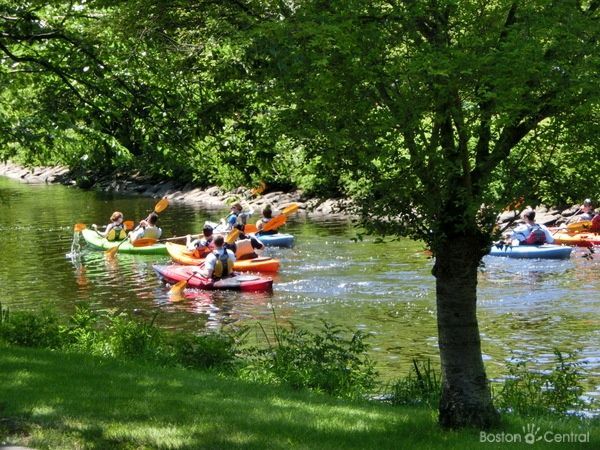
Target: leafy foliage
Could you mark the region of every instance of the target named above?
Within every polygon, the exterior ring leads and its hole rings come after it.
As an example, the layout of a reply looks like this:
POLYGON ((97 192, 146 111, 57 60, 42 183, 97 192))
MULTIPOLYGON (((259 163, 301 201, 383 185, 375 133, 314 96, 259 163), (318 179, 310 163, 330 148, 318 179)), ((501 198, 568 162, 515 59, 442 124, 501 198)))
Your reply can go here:
POLYGON ((390 402, 395 405, 425 405, 432 409, 438 408, 441 392, 441 374, 431 364, 431 360, 421 361, 413 359, 413 365, 408 375, 395 381, 390 387, 389 398, 390 402))
POLYGON ((505 410, 524 416, 537 416, 547 414, 562 415, 566 413, 582 409, 585 404, 581 397, 583 392, 581 368, 582 364, 574 361, 574 354, 569 353, 565 356, 556 348, 554 352, 556 360, 555 366, 551 370, 545 371, 534 371, 528 368, 526 360, 517 360, 509 362, 508 367, 509 375, 502 385, 496 396, 496 404, 505 410))
POLYGON ((360 397, 368 393, 374 387, 376 374, 373 363, 365 354, 367 347, 364 334, 358 331, 348 337, 344 337, 342 328, 324 321, 322 328, 315 332, 295 328, 287 329, 278 327, 273 330, 273 345, 263 329, 268 344, 267 348, 256 350, 254 362, 242 370, 242 376, 253 379, 286 384, 298 389, 306 388, 342 397, 360 397))

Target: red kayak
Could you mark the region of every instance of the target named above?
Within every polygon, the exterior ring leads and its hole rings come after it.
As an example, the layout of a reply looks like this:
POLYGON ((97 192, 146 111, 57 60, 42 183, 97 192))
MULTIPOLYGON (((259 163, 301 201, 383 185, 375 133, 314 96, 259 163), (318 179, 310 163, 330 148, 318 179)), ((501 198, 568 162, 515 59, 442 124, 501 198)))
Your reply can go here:
POLYGON ((222 279, 218 281, 214 281, 197 274, 198 268, 194 266, 178 265, 153 265, 154 269, 161 278, 170 283, 175 283, 186 279, 188 287, 206 290, 236 290, 246 292, 264 292, 272 290, 273 281, 271 278, 249 275, 236 275, 222 279))

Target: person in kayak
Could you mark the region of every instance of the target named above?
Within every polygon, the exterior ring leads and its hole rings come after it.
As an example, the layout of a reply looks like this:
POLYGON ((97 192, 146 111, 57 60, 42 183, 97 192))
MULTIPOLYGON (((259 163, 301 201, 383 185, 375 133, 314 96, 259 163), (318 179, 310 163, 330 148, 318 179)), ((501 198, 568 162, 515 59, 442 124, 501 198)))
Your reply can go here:
POLYGON ((548 228, 541 224, 535 222, 535 210, 527 210, 523 212, 522 217, 525 223, 516 227, 510 237, 512 241, 512 245, 540 245, 546 243, 550 244, 554 242, 554 239, 548 228))
POLYGON ((227 226, 231 229, 238 223, 241 223, 242 217, 240 217, 242 212, 242 207, 240 203, 234 203, 231 207, 231 209, 230 214, 226 217, 225 222, 227 226))
POLYGON ((92 224, 92 228, 100 235, 110 241, 122 240, 127 237, 127 233, 124 226, 123 221, 124 217, 122 212, 118 211, 114 211, 110 217, 110 223, 106 226, 104 231, 98 231, 96 224, 92 224))
POLYGON ((192 251, 195 258, 203 258, 207 256, 207 254, 214 250, 213 235, 213 228, 211 225, 205 224, 202 231, 203 237, 201 238, 192 240, 190 235, 186 235, 186 246, 187 250, 192 251))
POLYGON ((138 239, 144 238, 159 239, 162 234, 162 230, 157 226, 158 216, 159 215, 152 211, 146 219, 141 220, 139 225, 136 230, 132 231, 129 235, 130 241, 133 242, 138 239))
POLYGON ((232 275, 233 271, 233 266, 236 260, 234 253, 230 250, 224 247, 224 237, 218 234, 213 241, 215 248, 206 258, 204 263, 204 267, 200 272, 201 275, 207 278, 211 278, 214 280, 218 280, 232 275))
POLYGON ((276 228, 267 231, 263 231, 264 226, 272 219, 272 210, 270 205, 267 205, 262 211, 262 217, 258 220, 256 224, 257 230, 257 235, 272 235, 278 233, 276 228))
POLYGON ((587 221, 591 221, 596 214, 595 213, 592 203, 591 198, 590 200, 589 198, 584 200, 582 207, 581 206, 582 213, 578 218, 577 222, 587 221))
POLYGON ((265 247, 265 246, 260 240, 253 236, 244 233, 244 225, 238 224, 234 227, 241 231, 238 236, 238 240, 232 244, 225 244, 225 247, 234 252, 237 260, 243 260, 256 258, 260 256, 265 247))

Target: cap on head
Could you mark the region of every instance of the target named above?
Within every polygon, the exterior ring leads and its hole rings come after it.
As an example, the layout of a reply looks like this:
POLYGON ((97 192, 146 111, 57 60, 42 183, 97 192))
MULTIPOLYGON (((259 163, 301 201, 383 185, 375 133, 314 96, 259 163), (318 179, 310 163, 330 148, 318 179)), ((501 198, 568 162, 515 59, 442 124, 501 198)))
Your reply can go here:
POLYGON ((591 206, 592 204, 592 203, 591 199, 588 198, 584 200, 583 205, 586 206, 591 206))

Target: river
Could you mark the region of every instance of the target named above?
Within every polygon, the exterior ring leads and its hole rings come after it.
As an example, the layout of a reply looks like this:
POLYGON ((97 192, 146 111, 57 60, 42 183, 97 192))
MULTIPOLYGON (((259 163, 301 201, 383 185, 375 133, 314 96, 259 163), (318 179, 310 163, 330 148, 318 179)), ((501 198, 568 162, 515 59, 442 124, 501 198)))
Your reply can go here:
MULTIPOLYGON (((372 238, 356 241, 356 231, 345 221, 310 220, 300 216, 291 218, 284 231, 297 236, 294 249, 269 248, 267 254, 281 259, 282 269, 274 278, 273 294, 245 294, 233 292, 195 292, 183 302, 170 302, 167 288, 155 275, 151 264, 168 262, 168 257, 119 254, 113 261, 97 251, 90 251, 81 241, 81 253, 74 257, 70 255, 74 223, 105 224, 113 210, 125 211, 126 219, 140 219, 153 209, 156 199, 92 192, 59 185, 27 185, 0 176, 0 283, 0 302, 12 310, 52 308, 60 314, 69 315, 77 305, 87 304, 93 309, 112 313, 125 312, 146 319, 160 309, 156 323, 165 328, 194 330, 217 329, 235 324, 272 326, 274 319, 282 324, 291 322, 300 327, 315 328, 324 320, 369 334, 370 351, 384 380, 406 374, 413 357, 427 357, 438 362, 434 279, 431 274, 432 260, 425 254, 421 243, 406 240, 378 243, 372 238)), ((566 352, 575 351, 586 375, 586 392, 593 397, 600 398, 600 258, 585 258, 585 251, 575 252, 569 261, 519 260, 485 257, 479 274, 478 313, 484 357, 489 377, 496 378, 506 375, 506 360, 514 356, 531 358, 534 367, 547 368, 552 361, 554 347, 566 352)), ((186 204, 173 203, 161 214, 160 223, 166 236, 177 236, 200 231, 205 220, 218 220, 226 210, 208 210, 186 204)))

